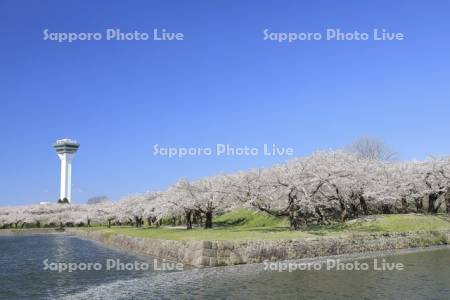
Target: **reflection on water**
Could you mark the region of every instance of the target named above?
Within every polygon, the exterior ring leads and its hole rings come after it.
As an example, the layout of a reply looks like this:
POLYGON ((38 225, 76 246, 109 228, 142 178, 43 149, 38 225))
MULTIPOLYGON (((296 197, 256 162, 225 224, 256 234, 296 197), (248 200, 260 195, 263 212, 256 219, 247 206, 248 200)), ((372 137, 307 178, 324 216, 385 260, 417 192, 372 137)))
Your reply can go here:
POLYGON ((71 236, 54 235, 36 236, 0 236, 0 299, 38 299, 59 298, 63 295, 71 294, 85 290, 90 287, 97 286, 120 280, 136 278, 147 276, 149 272, 139 271, 126 271, 115 272, 102 270, 98 271, 79 271, 70 273, 66 272, 61 273, 44 270, 44 262, 47 258, 49 263, 54 262, 78 263, 99 262, 105 264, 106 259, 119 259, 124 262, 142 261, 139 258, 101 246, 97 243, 71 236))
MULTIPOLYGON (((60 298, 65 295, 67 299, 150 299, 159 298, 174 299, 181 298, 210 299, 229 299, 234 298, 249 299, 450 299, 450 249, 445 249, 423 252, 416 252, 385 257, 387 262, 403 263, 406 271, 374 271, 372 267, 367 271, 327 271, 325 267, 320 271, 304 271, 286 272, 266 271, 263 264, 203 269, 192 269, 179 272, 134 271, 130 272, 94 271, 87 272, 59 273, 43 271, 42 260, 48 257, 56 261, 103 261, 108 258, 116 258, 125 261, 136 261, 135 257, 109 249, 92 242, 69 236, 35 236, 31 237, 0 237, 0 247, 2 272, 0 276, 0 299, 37 299, 60 298)), ((361 262, 367 261, 373 266, 373 259, 357 259, 361 262)))

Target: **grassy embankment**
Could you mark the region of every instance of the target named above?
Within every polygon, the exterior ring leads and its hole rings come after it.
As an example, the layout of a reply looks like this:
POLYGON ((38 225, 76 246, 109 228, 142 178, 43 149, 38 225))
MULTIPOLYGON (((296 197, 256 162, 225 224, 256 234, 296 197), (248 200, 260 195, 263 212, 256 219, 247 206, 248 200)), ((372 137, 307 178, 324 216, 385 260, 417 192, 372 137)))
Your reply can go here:
POLYGON ((344 224, 339 224, 324 226, 310 226, 300 231, 289 231, 287 220, 260 213, 240 209, 215 218, 214 228, 207 230, 200 228, 195 228, 191 230, 187 230, 181 227, 142 228, 122 227, 103 228, 99 227, 85 230, 101 230, 113 234, 123 234, 131 236, 173 240, 256 240, 279 239, 294 239, 323 236, 340 236, 355 233, 369 233, 435 231, 450 230, 450 217, 446 215, 426 215, 416 214, 394 215, 381 215, 366 217, 361 219, 349 221, 344 224))

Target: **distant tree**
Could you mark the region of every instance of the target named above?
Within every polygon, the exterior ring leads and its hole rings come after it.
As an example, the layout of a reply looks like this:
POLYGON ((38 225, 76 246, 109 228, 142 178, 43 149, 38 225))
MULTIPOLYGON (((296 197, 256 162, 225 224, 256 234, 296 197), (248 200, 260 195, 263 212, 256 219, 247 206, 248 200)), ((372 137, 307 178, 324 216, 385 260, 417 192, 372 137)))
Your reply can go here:
POLYGON ((62 198, 64 199, 60 199, 58 200, 58 204, 68 204, 69 202, 70 201, 66 198, 62 198))
POLYGON ((106 196, 96 196, 87 200, 87 204, 90 205, 104 203, 108 203, 112 201, 106 196))
POLYGON ((373 160, 377 160, 386 161, 395 160, 397 157, 397 153, 388 146, 381 140, 376 138, 370 137, 364 136, 366 137, 361 137, 356 140, 346 148, 347 152, 354 154, 361 158, 373 160))

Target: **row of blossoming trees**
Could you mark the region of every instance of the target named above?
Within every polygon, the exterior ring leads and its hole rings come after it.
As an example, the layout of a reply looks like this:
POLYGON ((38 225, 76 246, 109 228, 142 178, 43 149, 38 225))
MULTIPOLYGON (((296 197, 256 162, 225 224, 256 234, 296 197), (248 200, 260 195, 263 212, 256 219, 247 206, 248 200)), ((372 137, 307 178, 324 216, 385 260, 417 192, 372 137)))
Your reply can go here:
POLYGON ((312 155, 269 168, 253 170, 227 175, 220 175, 195 181, 181 180, 164 192, 147 193, 129 196, 116 203, 102 203, 90 205, 69 205, 58 204, 0 208, 0 227, 7 228, 37 226, 89 226, 93 224, 142 226, 146 224, 154 226, 170 223, 175 225, 184 224, 188 230, 195 224, 200 224, 206 228, 211 228, 213 224, 213 217, 237 207, 244 207, 288 219, 292 230, 300 230, 304 224, 328 224, 332 222, 341 222, 364 215, 414 212, 434 214, 440 212, 450 213, 450 158, 431 158, 424 161, 396 162, 388 162, 375 159, 364 159, 352 154, 340 151, 333 152, 317 152, 312 155))

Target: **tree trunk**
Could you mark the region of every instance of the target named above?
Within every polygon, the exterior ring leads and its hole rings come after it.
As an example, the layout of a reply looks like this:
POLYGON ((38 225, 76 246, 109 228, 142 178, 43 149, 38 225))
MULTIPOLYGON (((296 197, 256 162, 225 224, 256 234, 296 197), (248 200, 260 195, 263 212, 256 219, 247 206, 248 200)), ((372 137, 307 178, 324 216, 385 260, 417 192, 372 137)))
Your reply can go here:
POLYGON ((315 211, 318 217, 318 223, 321 224, 327 224, 326 219, 325 221, 325 217, 321 211, 318 207, 315 207, 315 211))
POLYGON ((391 214, 392 212, 390 206, 386 204, 382 204, 382 208, 381 206, 382 212, 384 214, 391 214))
MULTIPOLYGON (((298 200, 297 195, 297 189, 293 187, 292 186, 290 192, 288 196, 289 197, 288 204, 288 215, 290 223, 290 229, 293 230, 300 230, 300 225, 299 208, 296 202, 298 200)), ((307 219, 306 217, 305 220, 307 219)))
POLYGON ((440 195, 437 193, 432 193, 429 195, 428 208, 428 213, 436 214, 439 209, 440 205, 436 205, 437 200, 438 200, 440 195))
POLYGON ((362 210, 364 215, 368 215, 368 208, 367 203, 364 197, 364 196, 360 195, 362 196, 359 196, 359 200, 361 207, 362 210))
POLYGON ((290 211, 289 212, 290 230, 296 230, 294 231, 300 230, 300 225, 298 213, 296 210, 292 210, 290 211))
POLYGON ((350 203, 350 213, 352 217, 358 217, 359 213, 358 214, 358 209, 357 205, 353 204, 355 203, 350 203))
POLYGON ((186 228, 187 230, 192 229, 192 210, 186 210, 185 213, 186 224, 186 228))
POLYGON ((205 224, 204 228, 207 229, 208 229, 212 228, 213 224, 212 223, 212 215, 213 215, 211 211, 207 211, 205 214, 205 224))
POLYGON ((448 186, 447 191, 445 194, 445 210, 449 215, 450 213, 450 186, 449 188, 448 186))
POLYGON ((416 208, 416 212, 418 213, 422 213, 423 211, 423 197, 416 197, 418 198, 414 198, 414 200, 416 208))
POLYGON ((401 202, 402 209, 402 213, 407 213, 408 211, 408 203, 406 198, 404 197, 402 197, 401 202))
POLYGON ((342 201, 340 201, 341 215, 341 222, 345 223, 344 222, 348 219, 348 211, 346 206, 344 202, 342 201))

